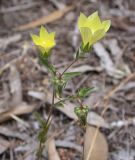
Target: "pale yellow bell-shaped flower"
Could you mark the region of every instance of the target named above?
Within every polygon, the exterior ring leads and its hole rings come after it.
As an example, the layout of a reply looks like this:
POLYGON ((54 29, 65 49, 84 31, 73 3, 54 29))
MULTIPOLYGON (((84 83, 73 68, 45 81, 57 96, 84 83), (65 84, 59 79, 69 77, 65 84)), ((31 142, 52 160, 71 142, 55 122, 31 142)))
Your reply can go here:
POLYGON ((78 20, 78 26, 81 34, 83 45, 84 48, 88 43, 90 47, 92 45, 105 36, 105 33, 109 30, 111 23, 111 21, 110 20, 106 20, 101 22, 101 21, 98 15, 98 12, 97 11, 95 12, 91 15, 87 17, 82 13, 81 12, 78 20))
POLYGON ((31 36, 33 40, 33 42, 34 42, 37 47, 38 45, 38 47, 42 53, 42 54, 47 55, 49 53, 50 49, 54 47, 55 45, 55 32, 48 33, 46 29, 47 28, 45 28, 42 26, 41 25, 40 32, 39 36, 35 35, 36 34, 31 34, 31 36))

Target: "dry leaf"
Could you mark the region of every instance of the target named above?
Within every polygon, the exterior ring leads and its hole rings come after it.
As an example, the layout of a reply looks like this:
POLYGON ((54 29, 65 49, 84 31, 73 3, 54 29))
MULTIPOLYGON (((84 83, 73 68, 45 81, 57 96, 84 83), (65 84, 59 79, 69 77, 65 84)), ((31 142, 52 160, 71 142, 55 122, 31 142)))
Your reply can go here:
POLYGON ((103 134, 98 130, 96 128, 89 125, 87 125, 85 137, 84 142, 84 160, 107 160, 108 150, 108 146, 105 138, 103 134), (91 149, 92 147, 92 151, 91 149))
POLYGON ((23 160, 36 160, 36 155, 30 154, 32 155, 28 154, 27 157, 23 157, 26 159, 23 160))
POLYGON ((69 104, 64 104, 64 107, 57 107, 58 111, 59 110, 70 118, 76 120, 77 120, 77 117, 75 113, 74 112, 75 105, 73 103, 69 102, 67 103, 69 104))
POLYGON ((19 115, 31 113, 35 108, 37 106, 33 105, 29 105, 25 103, 21 103, 20 105, 13 107, 11 107, 8 111, 1 113, 0 114, 0 123, 5 121, 11 118, 13 114, 14 115, 19 115))
POLYGON ((4 140, 4 139, 0 137, 0 154, 1 154, 7 150, 9 148, 10 144, 7 140, 4 140))
POLYGON ((46 96, 44 92, 34 91, 30 90, 32 91, 28 91, 28 96, 30 96, 37 99, 44 101, 46 98, 46 96))
POLYGON ((108 128, 109 126, 105 120, 104 120, 102 116, 101 118, 101 116, 94 112, 89 112, 87 118, 87 123, 91 125, 103 127, 108 128))
POLYGON ((85 72, 89 72, 93 71, 100 72, 104 69, 103 68, 99 66, 95 67, 88 65, 84 65, 82 66, 77 66, 79 67, 69 69, 68 71, 73 72, 80 72, 84 73, 85 72))
POLYGON ((22 25, 14 29, 20 31, 21 31, 25 30, 39 26, 43 24, 46 24, 52 22, 61 18, 68 12, 72 10, 74 7, 72 6, 65 6, 63 9, 55 11, 52 13, 46 16, 44 16, 40 18, 38 18, 38 19, 27 24, 22 25))
POLYGON ((9 36, 6 38, 0 38, 0 48, 4 50, 5 49, 9 46, 7 45, 13 44, 11 43, 15 43, 21 40, 22 36, 21 34, 14 34, 16 35, 12 35, 10 38, 9 36))
POLYGON ((102 44, 98 42, 99 43, 94 44, 94 47, 93 45, 96 54, 100 59, 101 66, 105 69, 108 75, 117 79, 120 79, 124 77, 125 75, 126 74, 122 71, 117 69, 114 64, 112 60, 111 59, 111 58, 106 50, 102 44))
POLYGON ((125 72, 126 74, 130 74, 131 72, 129 66, 124 62, 123 57, 122 57, 125 52, 126 54, 126 52, 128 48, 128 46, 125 46, 122 50, 120 47, 118 43, 118 40, 116 39, 111 39, 106 41, 105 42, 105 43, 107 46, 109 48, 114 60, 115 66, 117 66, 117 68, 119 68, 125 72))
POLYGON ((6 83, 3 83, 3 87, 2 91, 3 95, 1 99, 0 97, 0 113, 1 113, 7 110, 8 108, 7 107, 9 103, 10 95, 10 93, 8 87, 6 83))
POLYGON ((113 151, 112 154, 113 159, 118 160, 134 160, 135 158, 135 150, 133 148, 125 149, 127 148, 123 148, 116 151, 113 151))
POLYGON ((48 143, 48 156, 49 158, 47 159, 52 160, 60 160, 60 158, 57 151, 55 146, 55 142, 54 139, 51 139, 48 143))
POLYGON ((62 148, 73 149, 81 153, 82 153, 82 146, 79 145, 71 141, 65 140, 56 140, 56 146, 62 148))
POLYGON ((20 74, 16 67, 13 65, 11 65, 10 70, 9 80, 10 84, 10 90, 12 91, 10 91, 12 94, 12 105, 17 105, 21 103, 22 101, 22 88, 20 74))
POLYGON ((12 129, 2 126, 0 126, 0 134, 6 136, 4 137, 8 137, 17 138, 23 140, 29 139, 29 136, 27 134, 23 133, 21 133, 18 131, 10 130, 12 129))

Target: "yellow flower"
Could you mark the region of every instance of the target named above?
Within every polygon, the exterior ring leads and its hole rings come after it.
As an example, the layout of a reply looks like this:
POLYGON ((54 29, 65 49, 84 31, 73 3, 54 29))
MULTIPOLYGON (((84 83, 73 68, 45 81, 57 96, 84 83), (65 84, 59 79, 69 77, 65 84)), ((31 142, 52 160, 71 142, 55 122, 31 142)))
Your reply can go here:
POLYGON ((78 25, 81 35, 83 43, 83 48, 87 45, 89 45, 90 46, 96 42, 100 39, 104 37, 106 32, 109 30, 111 23, 111 22, 112 21, 108 20, 101 22, 101 21, 98 15, 98 12, 97 11, 95 12, 91 15, 87 17, 82 13, 80 13, 80 16, 78 20, 78 25))
POLYGON ((51 48, 53 48, 55 45, 55 38, 54 40, 55 36, 55 32, 48 33, 46 29, 47 28, 45 28, 42 26, 41 25, 40 32, 39 36, 32 34, 31 35, 32 38, 34 43, 36 44, 34 45, 37 45, 42 53, 43 54, 48 54, 51 48))

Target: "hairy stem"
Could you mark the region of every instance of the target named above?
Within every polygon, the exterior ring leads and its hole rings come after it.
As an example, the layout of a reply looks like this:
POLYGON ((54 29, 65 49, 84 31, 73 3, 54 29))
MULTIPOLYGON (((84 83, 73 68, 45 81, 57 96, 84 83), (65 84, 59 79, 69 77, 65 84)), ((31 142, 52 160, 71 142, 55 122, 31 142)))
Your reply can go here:
MULTIPOLYGON (((47 124, 50 122, 52 114, 54 107, 53 109, 55 96, 55 90, 53 86, 53 91, 52 102, 48 117, 46 123, 47 124)), ((40 141, 39 145, 38 154, 37 155, 38 159, 36 160, 41 160, 42 154, 44 147, 44 142, 40 141)), ((76 63, 78 59, 76 58, 77 59, 73 60, 71 64, 70 63, 68 67, 67 65, 67 67, 60 75, 61 78, 65 72, 75 63, 76 63)), ((82 107, 82 102, 81 105, 82 107)))
MULTIPOLYGON (((54 101, 55 97, 55 91, 53 87, 53 91, 52 102, 51 107, 49 113, 46 123, 48 126, 49 121, 50 122, 53 110, 54 101)), ((44 147, 44 142, 40 141, 37 155, 37 160, 41 160, 44 147)))
POLYGON ((61 77, 73 64, 77 62, 78 59, 74 59, 76 60, 73 60, 71 64, 68 66, 67 67, 61 74, 61 77))

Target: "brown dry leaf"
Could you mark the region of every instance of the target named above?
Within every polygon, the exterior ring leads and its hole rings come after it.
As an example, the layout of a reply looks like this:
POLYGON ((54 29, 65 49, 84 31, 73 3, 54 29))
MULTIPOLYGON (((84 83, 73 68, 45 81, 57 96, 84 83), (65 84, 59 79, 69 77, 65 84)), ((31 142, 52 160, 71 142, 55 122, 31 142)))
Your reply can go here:
POLYGON ((121 148, 116 151, 113 151, 111 154, 114 160, 134 160, 135 158, 135 152, 133 148, 125 149, 127 148, 121 148))
POLYGON ((44 92, 34 91, 30 90, 29 92, 28 90, 28 96, 30 96, 37 99, 44 101, 46 98, 46 96, 44 92))
POLYGON ((10 143, 6 140, 4 140, 1 136, 0 139, 0 154, 1 154, 7 150, 10 146, 10 143))
POLYGON ((5 38, 0 38, 0 48, 4 50, 10 45, 10 44, 15 43, 21 40, 22 36, 21 34, 17 34, 13 35, 9 37, 9 36, 5 38))
POLYGON ((3 83, 3 89, 1 90, 3 94, 0 98, 0 113, 1 113, 7 110, 8 108, 7 107, 9 103, 10 95, 10 93, 8 87, 6 83, 3 83))
POLYGON ((25 133, 21 133, 18 131, 11 130, 11 128, 8 128, 4 126, 0 126, 0 135, 2 135, 6 137, 17 138, 23 140, 29 139, 29 136, 25 133))
POLYGON ((10 91, 12 95, 12 105, 17 105, 21 103, 22 101, 22 86, 21 81, 20 74, 16 66, 12 65, 11 64, 10 71, 9 79, 10 85, 10 90, 12 91, 10 91))
POLYGON ((79 67, 69 69, 68 71, 73 72, 82 72, 82 73, 94 71, 99 72, 100 72, 104 69, 100 66, 95 67, 88 65, 84 65, 82 66, 77 66, 79 67))
POLYGON ((55 146, 55 142, 54 139, 51 139, 48 143, 48 156, 49 158, 47 159, 52 160, 60 160, 60 158, 57 151, 55 146))
POLYGON ((81 153, 82 153, 82 146, 79 145, 71 141, 67 140, 56 140, 55 144, 56 144, 57 147, 63 148, 72 149, 77 151, 81 153))
POLYGON ((122 71, 118 69, 117 69, 108 53, 104 46, 100 43, 99 42, 95 44, 94 43, 93 47, 95 51, 95 54, 100 58, 100 62, 101 66, 105 69, 108 75, 116 79, 120 79, 124 77, 125 75, 126 74, 122 71))
POLYGON ((37 106, 33 105, 29 105, 25 103, 22 103, 17 106, 13 107, 11 107, 8 111, 1 113, 0 114, 0 123, 5 121, 9 119, 14 115, 19 115, 31 113, 35 108, 37 106))
POLYGON ((109 127, 108 123, 104 120, 105 119, 96 113, 91 111, 91 112, 88 113, 87 119, 87 123, 91 125, 98 126, 106 128, 110 128, 109 127))
POLYGON ((108 146, 105 138, 103 134, 98 130, 96 128, 89 125, 87 125, 85 137, 84 142, 84 160, 107 160, 108 150, 108 146), (97 131, 97 135, 95 140, 95 135, 97 131), (90 148, 92 147, 91 154, 90 152, 90 148), (90 154, 89 158, 88 159, 88 154, 90 154), (95 143, 92 142, 95 141, 95 143))
POLYGON ((25 30, 39 26, 43 24, 46 24, 52 22, 61 18, 68 12, 72 10, 73 10, 74 7, 72 6, 65 6, 63 9, 55 11, 54 12, 49 14, 49 15, 41 17, 42 18, 38 18, 38 19, 27 24, 25 24, 15 28, 15 30, 21 31, 25 30))

